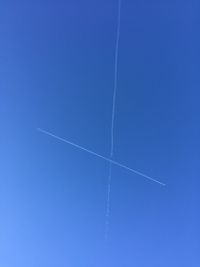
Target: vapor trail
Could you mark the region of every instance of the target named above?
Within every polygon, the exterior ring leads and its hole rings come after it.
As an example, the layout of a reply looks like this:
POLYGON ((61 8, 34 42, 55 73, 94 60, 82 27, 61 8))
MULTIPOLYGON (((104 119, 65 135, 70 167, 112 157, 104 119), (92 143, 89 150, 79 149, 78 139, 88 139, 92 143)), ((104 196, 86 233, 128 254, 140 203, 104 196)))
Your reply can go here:
POLYGON ((120 33, 121 19, 121 0, 119 0, 118 3, 118 14, 117 29, 117 33, 115 49, 114 69, 114 85, 112 110, 111 130, 111 142, 110 157, 114 156, 113 155, 114 143, 114 127, 115 115, 116 97, 117 90, 118 76, 118 64, 119 46, 120 33))
MULTIPOLYGON (((118 7, 117 26, 117 32, 115 48, 114 68, 114 87, 113 92, 112 109, 111 128, 111 140, 110 155, 111 160, 113 156, 114 146, 114 127, 115 117, 116 97, 117 90, 118 76, 118 65, 119 45, 120 34, 121 18, 121 0, 118 0, 118 7)), ((110 208, 110 196, 111 190, 112 170, 112 163, 110 160, 109 167, 109 173, 108 180, 107 195, 106 214, 106 230, 105 236, 107 240, 108 237, 109 226, 110 208)))
POLYGON ((109 172, 108 177, 107 192, 106 207, 106 213, 105 228, 105 238, 106 242, 108 240, 109 226, 110 209, 110 199, 111 187, 112 171, 112 164, 113 163, 109 162, 109 172))
POLYGON ((127 170, 129 170, 129 171, 145 178, 151 181, 159 184, 163 186, 167 185, 143 173, 126 166, 120 163, 109 158, 103 156, 93 151, 81 146, 67 140, 51 133, 52 132, 49 132, 40 128, 37 129, 37 130, 42 133, 52 137, 58 140, 66 143, 72 145, 72 146, 89 153, 108 162, 115 165, 127 170))

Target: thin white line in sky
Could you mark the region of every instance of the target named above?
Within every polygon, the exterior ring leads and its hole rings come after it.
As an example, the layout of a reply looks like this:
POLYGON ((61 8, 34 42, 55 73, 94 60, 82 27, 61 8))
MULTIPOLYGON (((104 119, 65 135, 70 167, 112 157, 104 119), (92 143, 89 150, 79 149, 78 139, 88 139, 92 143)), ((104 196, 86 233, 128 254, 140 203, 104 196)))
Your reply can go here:
MULTIPOLYGON (((118 79, 118 65, 119 45, 120 36, 121 16, 121 0, 118 0, 118 5, 117 24, 117 32, 115 46, 114 68, 114 86, 113 91, 112 108, 111 127, 110 137, 111 142, 110 149, 110 156, 111 160, 113 158, 114 146, 114 128, 115 120, 116 100, 117 89, 118 79)), ((110 198, 111 190, 112 170, 112 163, 110 160, 109 165, 108 183, 107 186, 107 193, 106 212, 106 231, 105 235, 107 241, 108 238, 109 227, 110 207, 110 198)))
POLYGON ((114 147, 114 127, 116 103, 117 84, 118 82, 118 64, 119 46, 120 35, 121 17, 121 0, 118 0, 118 12, 117 29, 117 33, 115 49, 115 54, 114 71, 114 86, 113 97, 112 112, 111 129, 111 145, 110 156, 112 159, 114 147))
POLYGON ((128 167, 127 166, 120 163, 109 158, 103 156, 93 151, 81 146, 67 140, 51 133, 52 132, 49 132, 40 128, 37 128, 37 130, 56 139, 71 145, 79 149, 89 153, 104 160, 122 168, 134 173, 147 179, 152 181, 153 182, 157 183, 163 186, 167 185, 143 173, 128 167))
POLYGON ((111 187, 112 171, 112 164, 113 163, 109 162, 109 171, 108 176, 107 191, 106 209, 106 213, 105 228, 105 238, 106 242, 108 240, 109 226, 110 209, 110 199, 111 187))

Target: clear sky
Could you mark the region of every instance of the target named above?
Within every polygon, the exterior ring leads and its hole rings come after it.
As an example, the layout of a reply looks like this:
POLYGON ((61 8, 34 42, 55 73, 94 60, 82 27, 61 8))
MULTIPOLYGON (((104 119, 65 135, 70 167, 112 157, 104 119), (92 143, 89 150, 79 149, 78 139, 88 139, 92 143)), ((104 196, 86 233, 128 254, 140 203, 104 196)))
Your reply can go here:
POLYGON ((109 166, 107 162, 43 134, 35 130, 39 127, 96 152, 106 157, 110 155, 110 134, 114 70, 114 60, 117 20, 117 0, 25 0, 3 0, 0 4, 0 208, 0 266, 5 267, 113 267, 200 267, 199 249, 200 241, 199 189, 200 185, 199 176, 200 92, 200 3, 194 0, 122 0, 121 15, 121 33, 119 45, 119 68, 114 139, 114 154, 113 159, 134 169, 141 171, 167 184, 165 187, 147 180, 126 170, 113 165, 109 238, 105 245, 105 222, 108 170, 109 166))

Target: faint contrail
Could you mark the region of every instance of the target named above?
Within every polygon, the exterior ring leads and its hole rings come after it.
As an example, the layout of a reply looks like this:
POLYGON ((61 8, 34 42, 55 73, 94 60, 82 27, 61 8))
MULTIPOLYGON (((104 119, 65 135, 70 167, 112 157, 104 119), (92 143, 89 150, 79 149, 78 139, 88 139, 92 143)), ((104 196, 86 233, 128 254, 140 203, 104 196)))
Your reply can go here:
POLYGON ((107 191, 106 208, 106 212, 105 229, 105 238, 106 242, 108 240, 109 226, 110 209, 110 200, 111 188, 112 172, 112 164, 113 164, 110 160, 109 165, 109 171, 107 185, 107 191))
POLYGON ((127 166, 120 163, 109 158, 103 156, 93 151, 76 144, 58 136, 53 134, 52 133, 47 131, 40 128, 37 128, 37 130, 56 139, 71 145, 79 149, 89 153, 104 160, 122 168, 130 171, 147 179, 157 183, 163 186, 167 185, 143 173, 128 167, 127 166))
MULTIPOLYGON (((121 18, 121 0, 118 0, 118 7, 117 26, 117 32, 115 48, 114 68, 114 87, 113 91, 112 110, 111 129, 111 139, 110 156, 111 160, 113 158, 114 144, 114 128, 115 116, 116 96, 117 91, 118 75, 118 65, 119 45, 120 34, 121 18)), ((109 226, 110 206, 110 196, 111 190, 112 170, 112 163, 110 160, 109 167, 108 184, 107 191, 107 195, 106 214, 106 228, 105 237, 107 240, 108 236, 109 226)))

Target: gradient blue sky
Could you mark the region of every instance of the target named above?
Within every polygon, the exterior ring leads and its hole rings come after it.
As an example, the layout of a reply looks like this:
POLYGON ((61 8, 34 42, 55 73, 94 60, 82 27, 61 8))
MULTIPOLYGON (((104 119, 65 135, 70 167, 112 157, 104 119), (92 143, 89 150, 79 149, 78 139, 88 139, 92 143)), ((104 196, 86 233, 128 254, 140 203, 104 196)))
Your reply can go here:
POLYGON ((111 199, 110 233, 107 247, 104 238, 108 163, 35 131, 40 127, 53 133, 108 157, 110 148, 110 126, 111 120, 117 11, 117 1, 111 0, 59 0, 21 1, 7 0, 0 3, 0 142, 0 267, 65 267, 123 267, 200 267, 200 257, 198 253, 200 236, 199 229, 200 220, 199 209, 199 169, 200 127, 199 122, 200 74, 200 5, 198 1, 162 0, 122 0, 121 19, 121 35, 119 47, 119 71, 116 109, 114 159, 126 165, 159 179, 168 185, 163 187, 117 167, 113 168, 111 199))

